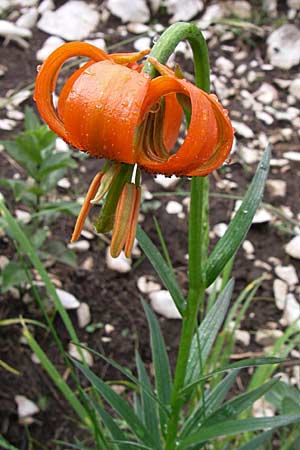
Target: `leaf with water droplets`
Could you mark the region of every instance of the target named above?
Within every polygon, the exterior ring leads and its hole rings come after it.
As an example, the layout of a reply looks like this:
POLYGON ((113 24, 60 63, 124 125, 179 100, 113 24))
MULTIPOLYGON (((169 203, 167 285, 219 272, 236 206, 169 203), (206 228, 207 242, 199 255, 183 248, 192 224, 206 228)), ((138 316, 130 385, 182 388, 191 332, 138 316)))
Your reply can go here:
POLYGON ((261 161, 258 167, 255 175, 250 185, 242 203, 223 236, 217 243, 207 261, 206 268, 206 283, 207 287, 211 285, 224 268, 226 264, 237 251, 244 239, 250 227, 257 209, 261 201, 267 177, 271 153, 271 145, 268 145, 265 150, 261 161))

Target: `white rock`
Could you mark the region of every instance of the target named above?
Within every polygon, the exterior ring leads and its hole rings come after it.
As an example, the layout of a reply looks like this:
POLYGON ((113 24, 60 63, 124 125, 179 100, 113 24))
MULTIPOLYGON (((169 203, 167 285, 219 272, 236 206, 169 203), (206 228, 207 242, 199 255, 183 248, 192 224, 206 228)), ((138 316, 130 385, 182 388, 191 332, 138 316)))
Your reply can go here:
POLYGON ((295 97, 296 99, 300 100, 300 78, 295 78, 291 83, 289 87, 289 91, 291 95, 295 97))
POLYGON ((105 324, 104 326, 104 330, 106 334, 111 334, 115 329, 116 328, 112 325, 108 323, 109 324, 105 324))
POLYGON ((30 97, 32 96, 32 92, 30 90, 26 89, 24 89, 14 94, 11 104, 16 107, 23 103, 25 101, 30 97))
POLYGON ((278 339, 283 336, 283 332, 281 330, 275 329, 274 330, 268 329, 257 330, 255 337, 255 341, 259 344, 263 346, 268 346, 273 345, 276 341, 278 339))
POLYGON ((255 224, 264 223, 268 222, 272 220, 272 215, 264 208, 259 208, 256 212, 252 223, 255 224))
POLYGON ((69 147, 67 143, 62 139, 60 138, 56 138, 55 143, 55 150, 59 152, 64 152, 69 151, 69 147))
POLYGON ((267 13, 269 17, 276 18, 277 16, 277 0, 263 0, 262 5, 263 10, 267 13))
POLYGON ((161 290, 161 285, 153 280, 151 276, 146 276, 146 275, 138 278, 137 282, 137 286, 140 292, 144 294, 148 294, 152 292, 161 290))
POLYGON ((294 266, 290 265, 285 266, 279 265, 275 267, 275 272, 278 277, 285 281, 286 281, 289 286, 293 286, 297 284, 299 282, 297 274, 295 269, 294 266))
POLYGON ((90 323, 91 319, 91 315, 89 305, 86 303, 81 303, 78 308, 77 311, 77 316, 79 328, 84 328, 90 323))
POLYGON ((138 23, 134 22, 133 23, 129 23, 127 26, 128 31, 131 33, 136 34, 140 34, 147 33, 149 30, 149 26, 142 23, 138 23))
POLYGON ((250 341, 251 337, 249 332, 245 330, 236 330, 235 333, 235 340, 243 344, 244 346, 248 346, 250 343, 250 341))
POLYGON ((237 0, 233 1, 229 1, 225 2, 225 5, 224 5, 228 12, 228 15, 237 17, 241 19, 249 19, 251 16, 251 5, 249 2, 241 0, 237 0))
POLYGON ((107 8, 109 9, 111 13, 120 18, 121 18, 122 22, 137 22, 144 23, 150 20, 150 12, 147 6, 146 0, 130 0, 128 3, 128 0, 108 0, 107 4, 107 8))
POLYGON ((20 27, 31 29, 34 27, 37 21, 39 13, 38 12, 37 8, 33 7, 34 8, 31 8, 18 18, 16 22, 16 25, 20 27))
POLYGON ((254 149, 248 148, 244 146, 240 146, 238 152, 243 160, 246 164, 253 164, 260 160, 260 152, 254 149))
POLYGON ((274 122, 274 118, 269 114, 263 111, 258 111, 257 113, 256 111, 256 116, 258 120, 259 120, 267 125, 272 125, 274 122))
POLYGON ((17 209, 15 211, 15 215, 17 219, 18 220, 24 224, 26 224, 30 223, 31 219, 31 214, 28 212, 23 210, 17 209))
POLYGON ((285 152, 283 155, 283 157, 291 161, 294 161, 299 162, 300 160, 300 152, 288 151, 290 152, 285 152))
POLYGON ((299 10, 300 8, 300 0, 287 0, 288 7, 292 9, 299 10))
POLYGON ((9 110, 7 113, 7 117, 14 120, 23 120, 24 118, 24 113, 22 111, 14 110, 9 110))
POLYGON ((56 289, 56 292, 61 302, 64 309, 69 310, 76 309, 80 306, 80 302, 78 301, 74 295, 64 290, 60 289, 56 289))
MULTIPOLYGON (((42 48, 37 51, 36 56, 37 60, 40 61, 45 61, 48 56, 56 49, 65 43, 65 41, 60 38, 56 36, 49 36, 51 37, 47 38, 42 47, 42 48)), ((57 138, 60 139, 62 138, 57 138)))
POLYGON ((299 64, 300 60, 300 31, 295 25, 291 24, 285 24, 271 33, 267 40, 267 53, 270 61, 273 66, 288 70, 295 65, 299 64))
POLYGON ((10 1, 12 0, 0 0, 0 14, 4 13, 9 7, 10 5, 10 1))
POLYGON ((81 269, 89 271, 93 270, 94 266, 94 260, 92 256, 89 256, 83 261, 80 267, 81 267, 81 269))
POLYGON ((65 177, 63 178, 62 178, 57 182, 57 186, 64 189, 69 189, 71 187, 71 183, 69 179, 65 177))
POLYGON ((191 19, 203 10, 203 0, 184 0, 186 1, 178 0, 164 0, 164 6, 166 6, 168 13, 172 15, 170 22, 173 23, 179 21, 187 21, 191 19))
POLYGON ((68 244, 68 248, 79 252, 84 252, 90 249, 90 243, 86 240, 78 240, 78 241, 71 243, 68 244))
POLYGON ((275 116, 277 120, 283 120, 292 122, 292 121, 298 117, 299 113, 299 109, 295 107, 290 106, 284 111, 275 111, 275 116))
POLYGON ((296 327, 300 330, 300 305, 297 301, 295 297, 292 293, 290 293, 287 295, 285 308, 283 316, 283 320, 287 325, 291 325, 295 322, 296 327))
POLYGON ((170 189, 175 187, 178 183, 180 179, 180 178, 173 175, 169 177, 166 176, 161 174, 159 174, 155 176, 154 181, 161 186, 166 189, 170 189))
POLYGON ((285 247, 285 250, 287 254, 293 258, 298 259, 300 259, 300 235, 296 235, 285 247))
POLYGON ((181 319, 181 316, 177 309, 173 300, 168 290, 161 290, 159 291, 153 292, 149 294, 151 305, 154 311, 163 316, 169 319, 181 319))
POLYGON ((245 240, 242 245, 242 247, 246 254, 250 255, 254 253, 255 249, 251 241, 247 240, 245 240))
POLYGON ((216 19, 220 19, 227 16, 229 14, 228 13, 224 4, 216 3, 207 6, 203 15, 199 21, 197 23, 200 29, 205 29, 209 27, 211 23, 212 22, 216 19))
POLYGON ((26 418, 36 414, 40 411, 39 407, 32 401, 26 397, 22 395, 16 395, 14 399, 17 405, 18 416, 20 420, 21 419, 26 418))
POLYGON ((288 291, 288 285, 283 280, 279 279, 275 279, 273 283, 273 292, 274 290, 275 303, 278 309, 283 310, 284 310, 286 302, 286 299, 288 291))
POLYGON ((142 37, 134 41, 133 45, 135 50, 140 51, 144 50, 150 47, 151 45, 151 39, 148 37, 142 37))
POLYGON ((168 202, 166 206, 166 211, 167 213, 172 215, 176 214, 176 215, 182 212, 183 208, 182 204, 178 202, 172 200, 168 202))
POLYGON ((0 36, 4 38, 4 44, 7 45, 11 40, 17 42, 21 47, 26 48, 27 48, 29 44, 25 41, 25 39, 29 39, 33 36, 30 30, 26 28, 17 26, 17 25, 13 23, 6 20, 0 20, 0 36))
POLYGON ((88 43, 89 43, 94 46, 105 51, 106 51, 106 43, 104 39, 102 38, 98 38, 96 39, 88 39, 84 41, 88 43))
POLYGON ((250 127, 244 123, 235 121, 233 119, 232 124, 233 128, 235 129, 237 134, 245 138, 249 139, 254 137, 254 134, 250 127))
POLYGON ((287 184, 286 181, 278 179, 271 179, 267 181, 267 187, 269 191, 272 196, 285 197, 286 195, 287 188, 287 184))
POLYGON ((43 31, 50 34, 59 36, 69 41, 86 39, 89 35, 96 27, 100 18, 99 12, 94 9, 93 5, 90 4, 83 1, 75 0, 70 0, 55 11, 46 10, 42 16, 38 23, 38 28, 43 31))
POLYGON ((92 367, 94 362, 93 363, 93 358, 90 352, 87 350, 83 348, 79 347, 72 343, 69 343, 68 350, 69 355, 73 358, 81 362, 83 362, 84 359, 88 365, 88 366, 92 367))
POLYGON ((48 10, 53 10, 55 9, 55 5, 53 0, 44 0, 39 4, 38 8, 38 12, 41 14, 48 10))
POLYGON ((106 253, 106 264, 108 268, 117 272, 124 273, 128 273, 131 269, 131 260, 125 257, 124 252, 121 252, 119 256, 117 258, 113 258, 110 254, 110 252, 109 248, 107 248, 106 253))
POLYGON ((224 75, 228 77, 231 77, 234 70, 234 63, 230 60, 222 56, 221 56, 217 58, 215 62, 215 66, 218 70, 221 75, 224 75))
POLYGON ((252 413, 253 417, 258 417, 256 418, 263 417, 271 417, 275 416, 276 409, 274 405, 269 402, 268 402, 262 397, 254 402, 252 408, 252 413))
POLYGON ((17 125, 17 124, 18 123, 11 119, 0 119, 0 128, 1 130, 10 131, 17 125))
POLYGON ((224 235, 228 227, 228 224, 224 223, 217 223, 213 228, 213 232, 217 235, 215 236, 222 237, 224 235))
POLYGON ((262 83, 258 90, 253 94, 256 99, 260 102, 264 104, 271 104, 276 100, 278 99, 278 94, 277 90, 270 84, 265 82, 263 83, 262 83))

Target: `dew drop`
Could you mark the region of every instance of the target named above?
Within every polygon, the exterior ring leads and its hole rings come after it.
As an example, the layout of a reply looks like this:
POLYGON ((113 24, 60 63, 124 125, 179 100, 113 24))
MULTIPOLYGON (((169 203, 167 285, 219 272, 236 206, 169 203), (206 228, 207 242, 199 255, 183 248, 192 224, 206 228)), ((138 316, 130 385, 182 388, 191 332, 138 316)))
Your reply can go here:
POLYGON ((37 73, 39 73, 41 69, 42 65, 40 64, 41 65, 37 65, 36 69, 37 73))

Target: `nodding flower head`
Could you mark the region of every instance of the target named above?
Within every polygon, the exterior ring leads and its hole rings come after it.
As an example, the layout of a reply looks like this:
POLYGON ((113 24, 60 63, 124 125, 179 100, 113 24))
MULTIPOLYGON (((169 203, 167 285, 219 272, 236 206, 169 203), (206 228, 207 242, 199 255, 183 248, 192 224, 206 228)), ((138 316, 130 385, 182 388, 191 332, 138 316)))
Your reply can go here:
POLYGON ((108 162, 103 171, 97 174, 91 185, 75 227, 72 240, 77 240, 91 205, 97 203, 106 193, 106 198, 102 215, 96 222, 96 227, 99 232, 113 231, 111 250, 112 256, 117 256, 123 248, 129 257, 134 237, 140 200, 139 173, 140 168, 152 173, 182 176, 203 176, 220 167, 228 156, 233 143, 233 129, 226 110, 222 108, 216 97, 203 91, 184 79, 180 71, 173 71, 150 56, 148 60, 155 68, 159 75, 153 79, 141 71, 143 66, 136 61, 148 54, 148 50, 137 53, 109 54, 87 43, 74 42, 63 45, 53 52, 42 65, 37 76, 34 96, 39 112, 50 128, 66 141, 76 148, 98 158, 106 158, 108 162), (66 60, 75 56, 86 56, 90 60, 71 75, 64 84, 60 94, 57 109, 53 105, 52 96, 61 67, 66 60), (189 122, 185 138, 181 146, 174 150, 182 123, 183 112, 189 122))

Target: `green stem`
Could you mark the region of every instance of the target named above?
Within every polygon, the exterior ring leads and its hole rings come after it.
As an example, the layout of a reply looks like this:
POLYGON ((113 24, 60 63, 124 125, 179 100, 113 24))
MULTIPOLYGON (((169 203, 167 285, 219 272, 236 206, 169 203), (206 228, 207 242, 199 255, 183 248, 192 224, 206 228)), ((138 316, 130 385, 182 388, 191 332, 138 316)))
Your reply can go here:
MULTIPOLYGON (((184 384, 192 340, 197 323, 197 317, 199 309, 203 310, 203 301, 205 289, 205 281, 204 266, 207 256, 208 234, 208 178, 193 177, 191 185, 191 198, 189 228, 189 291, 186 309, 183 316, 182 330, 171 398, 172 413, 168 422, 165 450, 174 450, 181 408, 184 400, 179 394, 184 384)), ((165 64, 179 42, 186 39, 191 46, 193 52, 195 72, 195 85, 209 93, 210 86, 210 75, 208 53, 206 43, 200 30, 193 24, 181 22, 170 26, 162 35, 152 49, 150 55, 163 64, 165 64)), ((146 62, 143 71, 149 74, 152 79, 158 74, 150 62, 146 62)))

